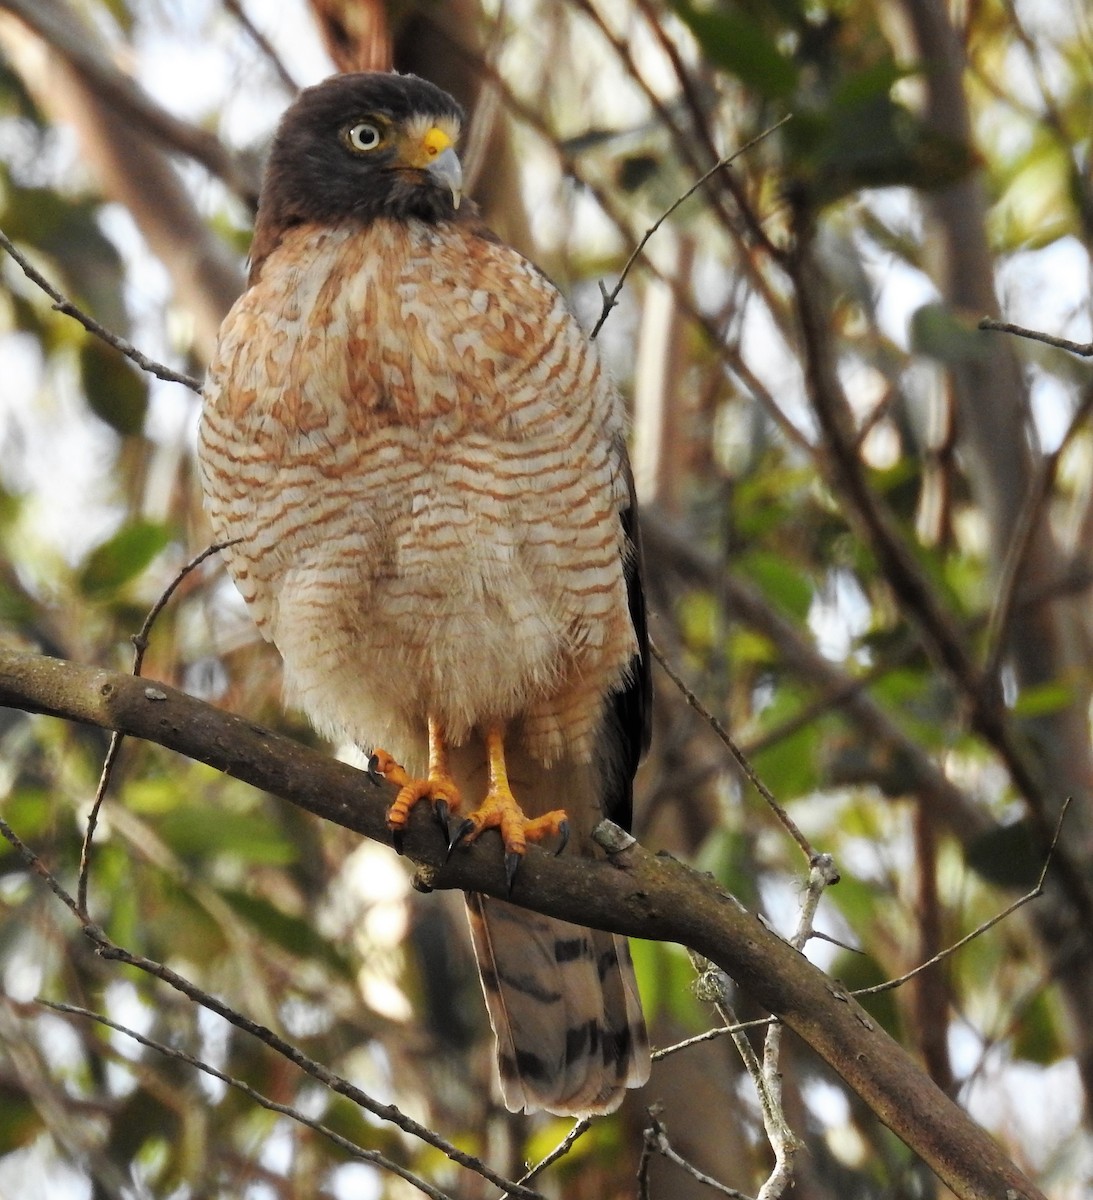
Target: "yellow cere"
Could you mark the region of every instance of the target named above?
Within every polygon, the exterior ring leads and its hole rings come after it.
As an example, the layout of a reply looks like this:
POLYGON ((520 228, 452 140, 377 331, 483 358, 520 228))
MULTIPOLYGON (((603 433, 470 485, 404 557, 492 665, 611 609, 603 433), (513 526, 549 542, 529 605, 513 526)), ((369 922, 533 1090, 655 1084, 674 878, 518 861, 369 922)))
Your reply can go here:
POLYGON ((453 144, 450 136, 438 126, 431 127, 423 138, 421 145, 426 156, 431 159, 436 157, 443 151, 453 144))

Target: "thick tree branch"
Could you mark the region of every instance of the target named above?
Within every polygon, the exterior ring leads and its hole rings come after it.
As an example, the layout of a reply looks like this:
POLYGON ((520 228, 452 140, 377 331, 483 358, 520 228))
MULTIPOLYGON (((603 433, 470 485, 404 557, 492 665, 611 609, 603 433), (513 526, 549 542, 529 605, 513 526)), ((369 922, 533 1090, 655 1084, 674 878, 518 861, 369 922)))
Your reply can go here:
MULTIPOLYGON (((681 943, 716 963, 759 1004, 782 1019, 833 1068, 887 1126, 931 1166, 957 1196, 969 1200, 1003 1197, 1042 1200, 1042 1193, 1009 1162, 987 1134, 937 1088, 917 1064, 838 986, 710 879, 669 858, 652 855, 635 843, 607 862, 552 857, 532 846, 517 878, 511 899, 536 911, 633 936, 681 943)), ((117 673, 5 649, 0 651, 0 705, 56 716, 145 738, 204 762, 367 837, 390 844, 384 817, 390 794, 355 769, 163 685, 117 673)), ((502 857, 490 837, 446 861, 446 841, 427 813, 412 818, 404 850, 419 865, 418 882, 422 888, 462 888, 502 897, 508 893, 502 857)))

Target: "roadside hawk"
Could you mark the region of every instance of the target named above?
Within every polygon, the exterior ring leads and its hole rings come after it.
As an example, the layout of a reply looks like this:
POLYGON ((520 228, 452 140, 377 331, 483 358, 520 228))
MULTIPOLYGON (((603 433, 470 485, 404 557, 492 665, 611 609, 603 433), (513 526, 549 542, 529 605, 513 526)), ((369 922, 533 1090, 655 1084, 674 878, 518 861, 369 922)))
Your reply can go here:
MULTIPOLYGON (((428 802, 456 845, 498 828, 511 883, 528 840, 592 856, 590 831, 603 816, 629 825, 632 778, 648 736, 649 680, 635 515, 620 399, 563 297, 538 269, 492 234, 461 195, 460 108, 450 96, 413 75, 338 75, 301 93, 279 124, 262 188, 247 289, 224 322, 206 385, 198 458, 208 513, 233 578, 262 632, 283 655, 286 698, 303 709, 321 732, 371 750, 371 769, 400 787, 387 819, 397 847, 411 806, 428 802)), ((531 913, 500 900, 468 895, 472 937, 498 1050, 502 1094, 509 1109, 579 1115, 609 1111, 649 1075, 648 1044, 626 939, 531 913)))

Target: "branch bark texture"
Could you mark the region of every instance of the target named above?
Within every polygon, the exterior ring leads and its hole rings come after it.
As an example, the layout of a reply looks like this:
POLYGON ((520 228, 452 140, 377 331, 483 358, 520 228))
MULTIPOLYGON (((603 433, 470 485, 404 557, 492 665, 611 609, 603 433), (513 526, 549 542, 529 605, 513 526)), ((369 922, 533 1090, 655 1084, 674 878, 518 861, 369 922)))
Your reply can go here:
MULTIPOLYGON (((822 973, 709 878, 668 857, 652 855, 636 843, 603 863, 553 856, 531 847, 510 899, 536 911, 641 938, 679 942, 714 962, 759 1004, 780 1018, 832 1067, 888 1127, 919 1155, 962 1200, 1044 1200, 1041 1192, 1012 1165, 991 1138, 935 1086, 918 1064, 870 1018, 838 983, 822 973)), ((135 677, 0 648, 0 705, 115 730, 157 743, 221 770, 374 840, 390 843, 384 817, 391 789, 373 784, 364 773, 166 686, 135 677)), ((434 822, 423 811, 412 819, 404 851, 418 866, 417 883, 425 889, 456 888, 506 896, 503 861, 491 837, 446 861, 446 844, 434 822)))

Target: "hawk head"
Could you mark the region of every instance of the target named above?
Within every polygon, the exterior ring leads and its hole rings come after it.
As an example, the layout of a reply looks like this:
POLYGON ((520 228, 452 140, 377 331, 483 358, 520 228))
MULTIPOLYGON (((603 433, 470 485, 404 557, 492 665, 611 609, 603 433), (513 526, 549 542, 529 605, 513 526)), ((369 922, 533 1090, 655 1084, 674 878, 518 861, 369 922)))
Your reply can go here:
POLYGON ((389 73, 355 73, 334 76, 302 92, 283 116, 273 142, 260 197, 252 261, 256 264, 274 247, 287 227, 305 222, 338 223, 347 220, 367 223, 381 217, 438 221, 454 218, 461 197, 462 171, 454 149, 463 119, 463 111, 450 95, 418 76, 389 73))

